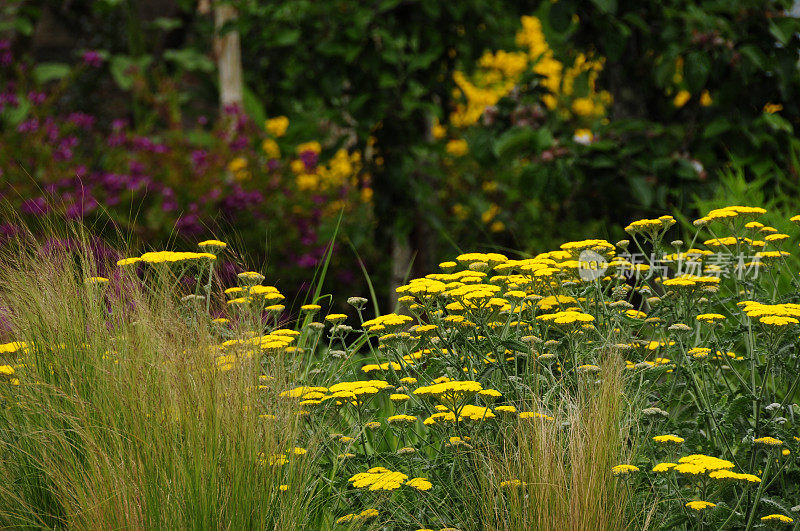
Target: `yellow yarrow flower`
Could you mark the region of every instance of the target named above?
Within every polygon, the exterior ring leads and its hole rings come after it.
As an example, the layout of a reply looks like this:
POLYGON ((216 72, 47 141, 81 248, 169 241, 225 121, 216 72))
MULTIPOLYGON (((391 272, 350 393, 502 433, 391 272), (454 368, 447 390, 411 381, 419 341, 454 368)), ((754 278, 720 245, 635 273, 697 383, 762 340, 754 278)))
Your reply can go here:
POLYGON ((776 438, 767 436, 758 438, 753 440, 754 444, 757 444, 767 446, 780 446, 784 443, 782 441, 776 438))
POLYGON ((285 116, 280 116, 266 120, 265 125, 265 129, 272 135, 276 137, 282 137, 285 133, 288 128, 289 123, 289 119, 285 116))
POLYGON ((706 501, 702 501, 699 500, 695 501, 691 501, 685 504, 686 507, 697 511, 701 511, 707 508, 711 508, 716 507, 716 504, 706 501))
POLYGON ((793 523, 793 519, 787 516, 779 514, 772 514, 759 518, 765 522, 774 522, 790 524, 793 523))
POLYGON ((639 468, 633 465, 627 464, 620 464, 612 467, 612 471, 613 475, 617 476, 626 475, 634 472, 638 472, 639 468))
POLYGON ((684 438, 670 434, 665 435, 661 435, 655 436, 654 435, 653 440, 658 443, 671 444, 681 444, 686 441, 684 438))

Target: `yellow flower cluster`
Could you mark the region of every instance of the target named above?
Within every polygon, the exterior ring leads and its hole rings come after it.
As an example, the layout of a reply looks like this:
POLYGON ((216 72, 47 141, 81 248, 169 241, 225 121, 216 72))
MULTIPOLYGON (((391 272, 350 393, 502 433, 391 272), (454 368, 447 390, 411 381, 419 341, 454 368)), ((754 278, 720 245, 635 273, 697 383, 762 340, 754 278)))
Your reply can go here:
POLYGON ((780 514, 772 514, 760 518, 761 521, 768 522, 775 522, 780 523, 789 524, 793 523, 793 519, 787 516, 780 514))
POLYGON ((639 467, 629 464, 620 464, 612 467, 612 473, 616 476, 626 475, 635 472, 639 471, 639 467))
POLYGON ((654 436, 653 440, 658 443, 669 444, 681 444, 686 441, 684 438, 670 434, 664 435, 654 436))
POLYGON ((379 517, 379 511, 373 508, 369 508, 359 513, 351 513, 341 517, 336 520, 336 524, 345 524, 356 523, 366 521, 375 518, 379 517))
POLYGON ((658 473, 665 473, 669 471, 674 471, 684 475, 693 476, 697 476, 708 474, 709 478, 721 481, 728 481, 748 484, 759 483, 762 481, 757 476, 750 474, 738 473, 731 470, 735 465, 730 461, 721 459, 711 456, 700 454, 693 454, 679 459, 678 463, 665 462, 656 464, 651 471, 658 473))
POLYGON ((707 508, 711 508, 716 507, 716 504, 706 501, 694 500, 696 501, 690 501, 685 504, 686 507, 696 511, 701 511, 707 508))
POLYGON ((252 176, 252 174, 248 167, 249 164, 246 158, 242 157, 236 157, 229 162, 227 167, 228 171, 232 174, 235 180, 240 181, 249 180, 252 176))
POLYGON ((755 301, 742 301, 737 304, 748 317, 752 319, 757 319, 761 323, 770 326, 781 327, 800 323, 800 305, 792 303, 778 304, 766 304, 755 301))
POLYGON ((227 243, 219 240, 209 239, 211 240, 206 240, 198 243, 198 247, 202 249, 206 249, 210 252, 220 251, 227 247, 227 243))
POLYGON ((569 252, 573 258, 578 258, 583 250, 591 250, 607 258, 613 257, 615 253, 615 249, 614 245, 607 241, 602 239, 587 239, 587 240, 568 242, 561 245, 560 249, 564 250, 569 252))
POLYGON ((130 265, 139 262, 151 264, 168 263, 177 263, 204 260, 215 260, 216 256, 211 253, 181 252, 164 251, 148 252, 143 254, 139 257, 128 258, 117 261, 118 266, 130 265))
POLYGON ((399 371, 402 367, 399 363, 395 362, 385 362, 380 364, 367 364, 361 367, 362 372, 368 373, 372 372, 381 371, 386 371, 390 370, 399 371))
POLYGON ((466 404, 458 408, 458 416, 457 418, 455 412, 444 406, 436 407, 440 410, 429 417, 423 422, 427 427, 439 423, 447 423, 460 422, 464 420, 479 421, 484 421, 497 418, 490 408, 466 404))
POLYGON ((677 222, 676 221, 673 216, 666 215, 655 219, 643 219, 635 221, 625 227, 625 231, 633 235, 642 233, 647 234, 656 234, 662 231, 665 231, 677 222))
POLYGON ((366 321, 362 325, 364 329, 373 332, 395 331, 403 327, 414 320, 410 316, 391 313, 366 321))
POLYGON ((282 137, 286 132, 288 128, 289 124, 289 119, 285 116, 280 116, 266 120, 265 125, 265 129, 273 136, 278 137, 282 137))
POLYGON ((410 415, 398 414, 400 415, 395 415, 387 417, 387 422, 390 424, 410 424, 416 422, 417 417, 410 415))
POLYGON ((432 486, 428 480, 420 477, 409 480, 409 476, 400 472, 394 472, 384 467, 378 466, 370 469, 366 472, 359 473, 352 476, 348 480, 356 488, 365 488, 371 491, 390 491, 395 490, 404 484, 413 488, 424 491, 429 490, 432 486))
POLYGON ((595 320, 594 316, 579 311, 571 310, 566 310, 554 313, 538 315, 537 319, 548 322, 552 322, 555 324, 565 324, 563 325, 591 323, 595 320))
POLYGON ((604 115, 606 108, 611 102, 611 95, 605 91, 597 91, 596 82, 604 63, 604 59, 594 60, 582 53, 577 54, 572 65, 567 67, 558 60, 547 42, 539 18, 524 15, 521 20, 522 27, 515 37, 516 44, 525 51, 515 52, 503 51, 487 52, 479 59, 475 73, 469 78, 461 71, 454 72, 453 79, 459 90, 456 96, 463 96, 465 101, 458 103, 449 120, 455 127, 467 127, 477 122, 486 108, 494 105, 503 97, 510 93, 526 72, 531 71, 541 77, 541 84, 549 92, 542 96, 542 103, 551 111, 558 109, 568 118, 570 113, 582 118, 594 118, 604 115), (586 85, 583 91, 577 90, 576 81, 586 79, 586 85), (578 92, 587 93, 585 97, 572 97, 578 92))
POLYGON ((452 404, 475 395, 483 389, 480 383, 473 381, 449 381, 446 382, 420 387, 415 390, 414 394, 418 396, 430 396, 436 398, 444 403, 452 404))
POLYGON ((695 225, 700 224, 704 225, 713 221, 737 219, 750 219, 766 213, 766 209, 758 207, 739 206, 735 205, 709 211, 709 213, 695 221, 695 225))
POLYGON ((701 314, 696 317, 696 320, 699 321, 709 323, 715 323, 723 320, 726 318, 724 315, 711 313, 707 313, 705 314, 701 314))

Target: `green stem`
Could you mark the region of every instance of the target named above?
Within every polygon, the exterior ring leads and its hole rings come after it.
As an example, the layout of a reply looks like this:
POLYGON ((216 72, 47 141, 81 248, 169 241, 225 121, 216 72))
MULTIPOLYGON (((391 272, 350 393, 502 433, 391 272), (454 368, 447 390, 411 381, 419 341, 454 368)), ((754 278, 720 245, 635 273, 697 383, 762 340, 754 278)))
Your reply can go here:
POLYGON ((766 486, 765 478, 767 477, 771 465, 772 459, 768 457, 760 484, 751 508, 749 517, 744 531, 748 531, 752 529, 758 505, 766 486))

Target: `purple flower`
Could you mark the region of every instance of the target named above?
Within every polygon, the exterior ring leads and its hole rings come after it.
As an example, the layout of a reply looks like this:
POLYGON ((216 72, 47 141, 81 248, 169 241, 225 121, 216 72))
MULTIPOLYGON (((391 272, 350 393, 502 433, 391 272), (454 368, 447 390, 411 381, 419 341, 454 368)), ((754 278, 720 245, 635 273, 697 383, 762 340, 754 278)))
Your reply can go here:
POLYGON ((36 132, 39 128, 39 121, 37 118, 33 118, 22 122, 17 126, 17 131, 21 133, 25 133, 36 132))
POLYGON ((103 63, 103 59, 97 51, 92 50, 88 50, 83 53, 82 58, 83 63, 88 66, 92 67, 97 68, 101 67, 103 63))
POLYGON ((307 150, 300 153, 299 157, 304 164, 307 170, 312 170, 317 165, 318 161, 318 153, 311 150, 307 150))
POLYGON ((230 142, 230 150, 237 151, 245 149, 248 146, 249 140, 246 136, 241 136, 230 142))
POLYGON ((46 100, 47 95, 43 92, 38 92, 32 91, 28 93, 28 100, 34 105, 38 105, 44 103, 46 100))
POLYGON ((107 144, 110 147, 119 147, 124 145, 126 141, 126 135, 123 133, 113 133, 108 137, 107 144))
POLYGON ((80 112, 73 112, 68 116, 67 121, 73 124, 77 127, 86 130, 91 130, 93 126, 95 121, 94 117, 88 114, 80 112))
POLYGON ((178 231, 179 232, 184 235, 197 235, 203 233, 204 229, 199 220, 199 217, 195 214, 185 214, 178 219, 175 226, 178 231))
POLYGON ((208 167, 208 152, 202 149, 198 149, 191 152, 190 157, 196 173, 199 174, 205 173, 208 167))
POLYGON ((0 111, 3 111, 6 106, 13 108, 16 108, 19 104, 18 98, 15 93, 11 92, 6 92, 4 93, 0 93, 0 111))
POLYGON ((167 187, 163 189, 162 194, 163 198, 162 205, 162 210, 165 212, 175 211, 178 207, 178 203, 175 199, 175 195, 172 189, 167 187))
POLYGON ((43 126, 46 133, 47 137, 50 142, 55 142, 59 135, 59 129, 54 120, 50 117, 47 117, 43 126))
POLYGON ((98 204, 97 200, 93 196, 81 194, 81 197, 72 204, 67 207, 66 214, 67 218, 72 219, 77 219, 81 218, 86 214, 94 210, 98 204))
POLYGON ((26 199, 22 204, 20 208, 23 213, 34 215, 45 215, 49 210, 49 206, 44 196, 38 196, 40 197, 26 199))
POLYGON ((304 253, 303 255, 298 258, 296 262, 299 267, 304 268, 309 268, 313 267, 317 264, 317 260, 312 254, 308 253, 304 253))
POLYGON ((129 166, 130 172, 134 175, 140 175, 144 174, 145 170, 145 165, 141 161, 135 160, 129 160, 129 166))
POLYGON ((73 156, 73 152, 71 148, 67 146, 62 144, 53 152, 53 159, 57 161, 64 161, 71 160, 73 156))

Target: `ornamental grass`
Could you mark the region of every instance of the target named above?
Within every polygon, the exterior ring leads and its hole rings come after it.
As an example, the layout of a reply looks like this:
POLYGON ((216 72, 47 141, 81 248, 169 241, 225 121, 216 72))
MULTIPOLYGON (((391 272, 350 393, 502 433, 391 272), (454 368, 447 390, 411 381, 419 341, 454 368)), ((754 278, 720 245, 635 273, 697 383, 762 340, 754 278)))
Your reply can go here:
POLYGON ((390 314, 367 310, 367 299, 349 296, 350 310, 333 307, 317 282, 306 300, 288 304, 266 272, 248 271, 227 285, 217 276, 220 262, 233 259, 232 249, 219 240, 202 241, 198 251, 158 251, 98 264, 88 252, 46 251, 28 240, 1 257, 0 298, 10 330, 0 349, 0 474, 0 523, 12 527, 257 527, 399 529, 747 529, 792 525, 800 511, 796 396, 800 384, 798 266, 795 231, 780 232, 757 221, 764 209, 732 205, 699 218, 680 241, 673 216, 633 221, 626 229, 632 239, 615 243, 593 239, 565 243, 558 249, 523 258, 476 252, 459 255, 438 270, 398 288, 400 308, 390 314))

